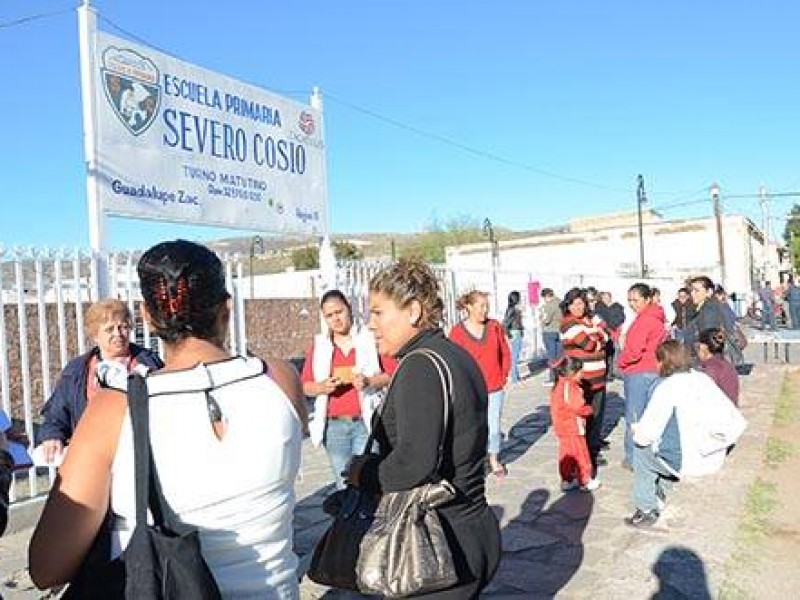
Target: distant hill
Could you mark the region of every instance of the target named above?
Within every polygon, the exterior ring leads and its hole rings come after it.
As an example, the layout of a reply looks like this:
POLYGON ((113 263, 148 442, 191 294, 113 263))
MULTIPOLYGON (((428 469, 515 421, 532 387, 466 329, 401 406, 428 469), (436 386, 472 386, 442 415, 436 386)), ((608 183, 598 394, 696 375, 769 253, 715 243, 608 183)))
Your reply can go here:
MULTIPOLYGON (((317 239, 309 236, 282 236, 255 235, 227 238, 204 242, 210 247, 220 254, 238 254, 247 259, 253 253, 254 258, 253 267, 254 273, 265 273, 282 271, 292 266, 292 251, 317 245, 317 239), (260 248, 257 238, 260 237, 260 248)), ((378 260, 388 260, 395 256, 401 256, 406 249, 425 243, 430 244, 442 243, 446 246, 453 232, 427 232, 405 233, 377 232, 332 234, 332 242, 346 242, 354 245, 362 252, 365 259, 378 260)), ((527 237, 535 232, 529 231, 515 231, 504 229, 497 229, 494 236, 500 241, 527 237)), ((479 232, 472 231, 472 241, 487 239, 479 232)))

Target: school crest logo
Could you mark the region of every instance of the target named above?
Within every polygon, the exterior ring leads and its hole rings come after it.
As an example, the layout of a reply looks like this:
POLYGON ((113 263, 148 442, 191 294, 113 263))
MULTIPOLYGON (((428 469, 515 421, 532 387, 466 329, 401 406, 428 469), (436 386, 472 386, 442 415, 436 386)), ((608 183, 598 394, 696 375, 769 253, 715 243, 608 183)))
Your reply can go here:
POLYGON ((131 134, 137 136, 143 133, 150 127, 157 117, 162 95, 159 83, 159 71, 153 61, 133 50, 109 46, 103 53, 103 65, 101 69, 102 83, 106 98, 115 114, 131 134))

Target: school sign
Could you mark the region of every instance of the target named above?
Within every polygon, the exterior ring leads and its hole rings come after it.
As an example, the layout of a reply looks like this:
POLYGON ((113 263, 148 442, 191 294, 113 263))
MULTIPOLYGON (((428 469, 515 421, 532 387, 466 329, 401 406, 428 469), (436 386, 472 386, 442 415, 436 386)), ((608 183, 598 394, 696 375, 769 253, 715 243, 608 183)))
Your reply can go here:
POLYGON ((155 220, 228 227, 247 230, 322 235, 327 233, 325 154, 322 111, 188 63, 145 46, 97 30, 89 61, 93 118, 87 134, 93 136, 93 156, 87 156, 99 209, 105 214, 155 220))

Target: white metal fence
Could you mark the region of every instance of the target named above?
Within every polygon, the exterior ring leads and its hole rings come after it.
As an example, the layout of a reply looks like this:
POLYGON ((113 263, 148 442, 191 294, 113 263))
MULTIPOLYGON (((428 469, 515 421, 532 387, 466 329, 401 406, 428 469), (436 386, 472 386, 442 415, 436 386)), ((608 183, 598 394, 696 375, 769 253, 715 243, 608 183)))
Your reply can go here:
MULTIPOLYGON (((99 257, 79 250, 55 252, 35 249, 0 251, 0 400, 3 408, 32 442, 35 438, 35 425, 39 420, 39 410, 50 395, 62 369, 70 359, 84 352, 92 342, 84 334, 84 312, 88 304, 97 300, 91 294, 101 264, 108 264, 109 296, 118 298, 128 303, 136 323, 132 337, 144 346, 160 350, 160 340, 153 339, 140 317, 139 305, 141 300, 135 268, 139 253, 120 253, 99 257)), ((460 318, 455 306, 458 295, 470 289, 479 289, 505 297, 508 291, 517 288, 527 300, 527 284, 532 276, 524 272, 455 271, 436 266, 435 271, 440 278, 446 324, 452 325, 460 318)), ((368 282, 387 262, 358 261, 338 263, 335 281, 330 283, 343 291, 351 301, 356 321, 362 325, 368 318, 368 282)), ((232 293, 234 305, 229 334, 231 353, 245 353, 248 343, 243 299, 252 295, 252 280, 244 277, 244 266, 240 255, 223 256, 229 289, 232 293)), ((16 475, 11 494, 14 501, 39 495, 49 487, 54 474, 52 470, 32 468, 16 475)), ((528 308, 525 319, 526 333, 521 360, 526 361, 540 355, 542 348, 535 314, 528 308)), ((591 284, 578 276, 562 276, 557 282, 545 280, 541 282, 562 294, 567 286, 591 284)), ((325 289, 324 282, 320 281, 310 288, 312 294, 325 289)), ((632 282, 622 281, 604 287, 615 290, 632 282)), ((502 313, 506 303, 498 297, 495 312, 502 313)), ((299 298, 308 293, 308 285, 298 286, 299 298)), ((319 280, 321 274, 317 271, 313 276, 319 280)))

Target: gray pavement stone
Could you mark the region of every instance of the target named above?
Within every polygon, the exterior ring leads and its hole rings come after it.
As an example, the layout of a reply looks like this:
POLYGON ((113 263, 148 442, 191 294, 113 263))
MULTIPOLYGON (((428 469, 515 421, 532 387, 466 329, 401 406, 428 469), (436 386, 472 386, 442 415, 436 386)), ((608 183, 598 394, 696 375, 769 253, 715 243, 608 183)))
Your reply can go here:
MULTIPOLYGON (((751 375, 742 379, 742 409, 750 425, 721 473, 698 481, 676 484, 658 530, 651 532, 634 531, 624 525, 623 518, 631 513, 632 474, 621 467, 624 421, 619 420, 620 399, 612 394, 607 424, 611 446, 606 455, 610 464, 599 471, 603 486, 593 494, 560 492, 557 465, 557 442, 549 430, 548 395, 551 389, 541 386, 541 374, 509 387, 503 420, 507 435, 503 455, 510 472, 501 482, 490 476, 487 481, 487 499, 501 522, 504 550, 497 576, 482 596, 494 600, 524 598, 528 600, 557 597, 570 599, 647 598, 657 593, 659 598, 699 598, 715 596, 724 577, 723 566, 733 547, 733 537, 748 486, 757 475, 777 393, 786 367, 775 363, 757 366, 751 375)), ((304 442, 303 461, 296 488, 298 504, 295 514, 295 545, 304 574, 314 545, 328 523, 320 505, 331 490, 331 473, 324 453, 304 442)), ((45 595, 32 590, 24 572, 29 528, 0 540, 0 594, 4 598, 39 598, 45 595)), ((304 578, 300 587, 303 599, 353 599, 361 595, 328 590, 304 578)), ((610 392, 622 393, 619 381, 610 385, 610 392)))

